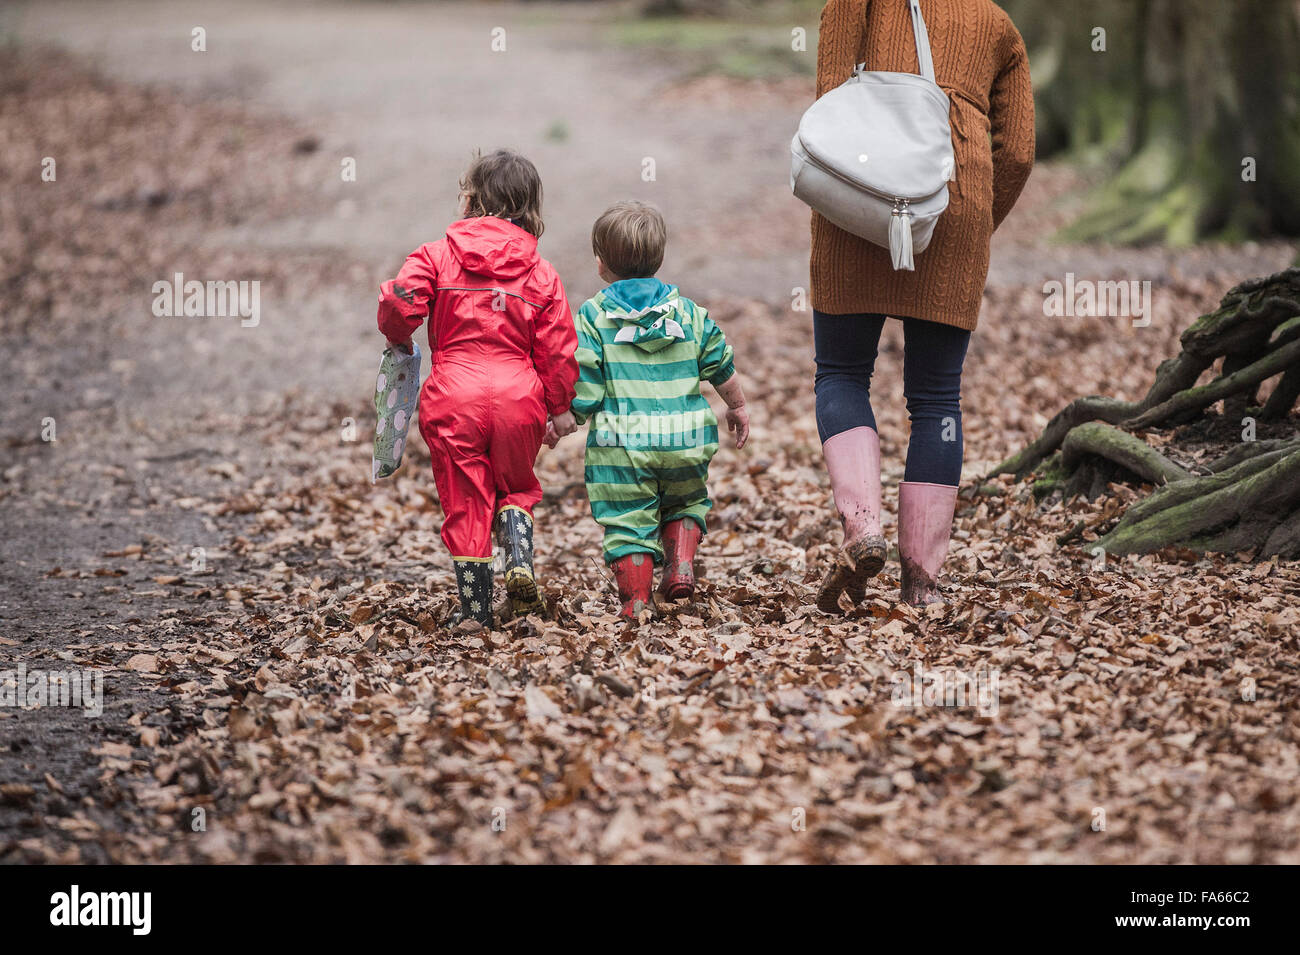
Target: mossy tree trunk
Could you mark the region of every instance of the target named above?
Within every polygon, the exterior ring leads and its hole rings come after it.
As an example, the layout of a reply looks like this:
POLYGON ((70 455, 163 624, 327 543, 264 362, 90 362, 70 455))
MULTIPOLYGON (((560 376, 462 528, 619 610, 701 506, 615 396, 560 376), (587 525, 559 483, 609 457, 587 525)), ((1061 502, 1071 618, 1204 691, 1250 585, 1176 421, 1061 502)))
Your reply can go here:
POLYGON ((1273 234, 1300 235, 1300 37, 1300 11, 1293 0, 1109 0, 1086 4, 1047 4, 1037 0, 1003 0, 1025 37, 1034 74, 1041 156, 1060 150, 1081 157, 1103 158, 1112 171, 1089 198, 1085 215, 1065 230, 1067 239, 1186 243, 1208 235, 1236 239, 1273 234), (1105 29, 1105 51, 1094 49, 1096 29, 1105 29))

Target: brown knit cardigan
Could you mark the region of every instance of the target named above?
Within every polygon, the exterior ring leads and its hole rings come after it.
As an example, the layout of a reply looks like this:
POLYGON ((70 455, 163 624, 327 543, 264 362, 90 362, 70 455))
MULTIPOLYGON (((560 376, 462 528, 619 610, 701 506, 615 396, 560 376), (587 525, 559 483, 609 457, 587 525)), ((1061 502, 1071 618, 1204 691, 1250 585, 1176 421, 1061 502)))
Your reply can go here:
MULTIPOLYGON (((842 230, 815 213, 812 217, 811 283, 813 308, 830 315, 865 312, 925 319, 970 330, 976 327, 988 267, 991 234, 1012 208, 1031 170, 1034 156, 1034 107, 1026 52, 1021 37, 1007 15, 990 0, 920 0, 927 25, 938 83, 949 96, 956 169, 947 210, 941 215, 928 248, 915 256, 915 271, 894 271, 888 251, 842 230)), ((867 70, 918 72, 918 64, 907 0, 830 0, 822 10, 816 75, 818 97, 846 81, 857 62, 865 62, 867 70)))

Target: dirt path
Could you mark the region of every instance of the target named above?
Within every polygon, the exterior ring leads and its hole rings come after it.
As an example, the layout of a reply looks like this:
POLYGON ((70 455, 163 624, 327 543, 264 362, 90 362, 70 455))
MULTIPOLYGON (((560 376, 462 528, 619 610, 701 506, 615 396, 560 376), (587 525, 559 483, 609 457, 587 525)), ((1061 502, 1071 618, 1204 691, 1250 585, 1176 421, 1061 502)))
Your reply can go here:
MULTIPOLYGON (((602 581, 586 556, 596 538, 579 500, 549 501, 559 533, 549 551, 565 627, 588 637, 527 635, 524 652, 462 641, 450 651, 421 631, 398 647, 388 633, 361 634, 383 580, 419 624, 446 585, 430 488, 416 456, 400 481, 371 492, 366 485, 365 404, 376 360, 372 291, 410 249, 453 217, 456 178, 471 145, 514 145, 536 158, 547 187, 546 253, 578 302, 596 288, 586 240, 590 221, 614 197, 642 195, 666 209, 674 234, 665 273, 731 321, 754 380, 756 441, 747 456, 720 459, 717 521, 705 554, 706 576, 753 575, 750 595, 719 590, 712 608, 645 652, 696 659, 661 685, 709 690, 704 712, 608 700, 618 725, 669 743, 686 733, 723 777, 713 821, 760 794, 778 822, 789 799, 846 799, 852 810, 806 847, 703 825, 676 848, 698 858, 856 858, 855 834, 877 825, 866 858, 942 858, 944 833, 963 829, 963 786, 1005 803, 974 754, 1037 758, 925 723, 891 728, 919 751, 949 733, 913 766, 867 743, 889 722, 853 682, 877 666, 880 649, 846 632, 835 656, 782 647, 829 631, 798 613, 805 566, 821 559, 830 539, 812 420, 806 316, 789 312, 790 289, 806 284, 806 211, 787 195, 786 138, 802 107, 801 80, 766 88, 684 80, 689 64, 609 45, 599 9, 542 4, 17 3, 0 10, 0 34, 27 49, 54 43, 76 60, 5 64, 0 134, 3 179, 25 185, 0 197, 8 299, 2 320, 0 650, 31 664, 101 666, 112 672, 102 719, 66 710, 0 710, 0 780, 20 787, 0 798, 0 858, 529 858, 518 835, 505 847, 466 834, 465 820, 499 797, 527 815, 542 803, 483 774, 453 827, 400 818, 406 849, 367 839, 303 848, 301 806, 264 801, 199 845, 185 838, 195 803, 232 815, 246 812, 258 786, 303 786, 334 806, 430 780, 368 750, 355 792, 304 757, 305 782, 251 769, 237 784, 230 777, 282 717, 258 709, 299 685, 305 722, 337 693, 338 660, 403 670, 414 647, 433 655, 437 686, 487 684, 513 700, 479 739, 468 711, 442 741, 458 757, 507 743, 500 726, 546 709, 530 679, 565 695, 586 672, 547 671, 558 639, 591 671, 644 677, 600 613, 602 581), (150 285, 179 271, 196 278, 262 281, 261 323, 155 318, 150 285), (759 672, 783 738, 764 743, 719 718, 751 698, 726 668, 740 656, 759 672), (891 841, 889 817, 917 784, 934 786, 929 843, 891 841), (774 569, 754 572, 746 561, 756 540, 768 540, 774 569), (58 184, 30 185, 45 155, 59 158, 58 184), (854 717, 849 743, 826 736, 846 704, 854 717), (875 766, 866 785, 854 775, 848 755, 875 766), (189 50, 193 27, 207 30, 207 53, 189 50), (808 749, 781 753, 789 738, 807 731, 808 749), (107 83, 81 78, 80 62, 94 63, 107 83), (357 159, 357 182, 340 179, 344 158, 357 159), (44 418, 57 421, 58 441, 39 439, 44 418), (495 26, 505 27, 506 52, 490 50, 495 26), (235 711, 251 713, 256 726, 229 727, 235 711), (304 659, 297 635, 324 641, 304 659), (641 180, 644 158, 655 159, 656 181, 641 180), (790 698, 789 666, 805 697, 790 698), (352 417, 362 440, 342 437, 352 417)), ((971 472, 1034 432, 1063 402, 1061 386, 1123 395, 1141 387, 1185 321, 1241 276, 1275 270, 1295 255, 1285 244, 1185 251, 1044 247, 1072 174, 1044 168, 996 248, 985 323, 970 356, 967 448, 971 472), (1154 328, 1142 335, 1112 322, 1043 323, 1039 286, 1068 270, 1155 279, 1161 292, 1154 328)), ((970 518, 959 556, 985 609, 950 627, 881 610, 851 624, 883 623, 899 659, 933 641, 933 659, 961 662, 970 651, 950 634, 991 628, 1029 657, 1117 624, 1090 622, 1074 556, 1042 549, 1060 512, 1041 519, 1026 505, 970 518), (1020 581, 1033 577, 1011 540, 1076 588, 1064 605, 1017 624, 984 566, 1020 581)), ((644 858, 618 800, 596 726, 578 743, 553 740, 534 766, 552 827, 541 858, 563 859, 574 829, 606 833, 599 858, 644 858)), ((1055 827, 1049 839, 1018 835, 1012 857, 1223 860, 1222 845, 1130 832, 1120 844, 1083 844, 1050 788, 1080 783, 1067 775, 1034 788, 1028 766, 1020 790, 1055 827)), ((1292 803, 1290 787, 1218 767, 1188 797, 1206 805, 1236 785, 1251 813, 1292 803)), ((705 784, 711 770, 679 768, 683 746, 663 745, 616 772, 646 777, 625 792, 639 807, 676 772, 705 784)), ((1216 806, 1211 823, 1224 832, 1255 831, 1259 859, 1295 851, 1261 816, 1216 806)), ((582 450, 572 441, 540 464, 550 489, 578 480, 582 450)), ((877 408, 889 461, 900 461, 906 426, 898 404, 877 408)), ((1069 702, 1030 733, 1050 751, 1081 713, 1069 702)), ((1295 584, 1270 577, 1252 593, 1270 613, 1295 584)), ((1127 625, 1188 632, 1153 608, 1127 625)), ((374 717, 347 746, 378 747, 384 720, 374 717)), ((881 381, 897 381, 898 341, 887 339, 881 381)), ((1148 659, 1131 678, 1155 686, 1169 673, 1148 659)), ((415 714, 461 702, 416 694, 415 714)), ((455 769, 439 764, 434 776, 459 793, 455 769)), ((1255 725, 1277 732, 1278 711, 1266 708, 1255 725)), ((1254 572, 1228 562, 1235 587, 1254 572)))
POLYGON ((203 97, 232 96, 311 128, 331 155, 356 157, 358 181, 299 184, 328 200, 324 207, 264 227, 210 231, 212 243, 253 241, 270 248, 328 247, 367 261, 391 261, 427 239, 455 212, 456 178, 472 145, 513 145, 537 161, 547 187, 548 231, 544 246, 581 299, 597 287, 587 255, 589 223, 615 197, 636 193, 659 201, 683 236, 720 216, 759 221, 759 214, 780 208, 796 224, 794 234, 747 242, 746 255, 677 244, 666 267, 682 281, 720 294, 786 298, 798 278, 804 215, 787 191, 785 147, 769 131, 790 127, 799 113, 792 102, 774 111, 772 97, 737 103, 721 117, 707 104, 661 94, 680 75, 680 63, 608 44, 608 14, 586 5, 506 4, 225 4, 133 3, 21 4, 8 18, 19 42, 52 41, 87 56, 110 76, 133 82, 157 83, 203 97), (208 52, 190 51, 190 30, 200 24, 207 30, 208 52), (656 181, 642 181, 642 162, 649 156, 656 163, 656 181), (505 51, 492 51, 495 29, 504 30, 505 51))

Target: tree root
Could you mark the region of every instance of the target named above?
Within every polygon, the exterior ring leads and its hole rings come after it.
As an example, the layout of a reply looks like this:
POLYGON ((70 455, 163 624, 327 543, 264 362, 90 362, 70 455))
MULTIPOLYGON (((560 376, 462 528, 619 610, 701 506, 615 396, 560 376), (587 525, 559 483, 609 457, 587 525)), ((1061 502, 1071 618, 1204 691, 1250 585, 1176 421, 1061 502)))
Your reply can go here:
POLYGON ((1062 464, 1068 469, 1075 470, 1087 456, 1094 455, 1105 458, 1150 483, 1161 484, 1184 480, 1190 477, 1188 472, 1135 436, 1100 422, 1089 422, 1072 429, 1062 443, 1062 464))
POLYGON ((1247 442, 1243 443, 1208 465, 1208 470, 1213 474, 1222 473, 1251 458, 1280 450, 1300 450, 1300 438, 1293 438, 1247 442))
POLYGON ((1116 423, 1134 414, 1139 409, 1139 404, 1100 396, 1091 396, 1076 399, 1054 417, 1044 429, 1039 438, 1021 451, 1007 459, 991 472, 988 477, 1009 473, 1021 481, 1049 456, 1058 450, 1067 435, 1082 423, 1093 421, 1116 423))
POLYGON ((1000 463, 987 477, 1010 473, 1022 480, 1060 447, 1068 434, 1079 425, 1095 420, 1133 431, 1177 424, 1195 416, 1214 403, 1254 389, 1273 375, 1284 375, 1261 415, 1273 421, 1286 416, 1300 395, 1300 268, 1293 268, 1268 277, 1249 280, 1233 288, 1223 298, 1218 309, 1197 319, 1181 336, 1182 353, 1162 363, 1147 394, 1137 403, 1103 396, 1089 396, 1074 400, 1052 419, 1033 443, 1000 463), (1217 359, 1232 355, 1227 371, 1207 385, 1196 387, 1196 381, 1217 359), (1265 353, 1235 372, 1232 365, 1244 362, 1241 356, 1261 353, 1265 353))
POLYGON ((1230 468, 1204 477, 1190 477, 1158 489, 1146 499, 1131 506, 1124 516, 1124 521, 1141 522, 1163 510, 1180 505, 1231 486, 1270 467, 1300 448, 1300 445, 1293 444, 1288 447, 1250 457, 1230 468))
POLYGON ((1010 472, 1019 480, 1037 471, 1034 493, 1039 498, 1056 490, 1095 497, 1105 493, 1109 482, 1138 480, 1160 486, 1150 497, 1132 507, 1100 543, 1109 552, 1119 554, 1144 552, 1176 545, 1199 551, 1255 551, 1260 555, 1300 556, 1300 438, 1244 443, 1208 466, 1209 475, 1196 477, 1133 433, 1177 425, 1196 419, 1221 400, 1233 420, 1253 413, 1270 422, 1288 417, 1300 396, 1300 267, 1242 283, 1225 294, 1218 309, 1199 318, 1181 335, 1181 354, 1162 363, 1146 396, 1135 402, 1095 395, 1074 400, 1053 418, 1034 442, 1001 463, 988 477, 1010 472), (1254 408, 1261 383, 1280 376, 1263 408, 1254 408), (1206 385, 1196 385, 1200 375, 1222 357, 1221 372, 1206 385))
POLYGON ((1300 362, 1300 338, 1235 373, 1220 377, 1205 386, 1185 389, 1169 399, 1139 415, 1124 422, 1125 427, 1140 431, 1161 424, 1181 423, 1197 415, 1216 402, 1255 387, 1263 381, 1295 366, 1300 362))
POLYGON ((1300 365, 1296 365, 1285 372, 1264 405, 1260 413, 1260 419, 1271 421, 1284 418, 1300 397, 1300 365))
POLYGON ((1097 542, 1109 554, 1145 553, 1171 546, 1184 546, 1194 550, 1230 553, 1257 550, 1260 557, 1277 555, 1288 559, 1300 557, 1300 449, 1273 459, 1277 453, 1254 458, 1223 474, 1170 485, 1164 492, 1169 497, 1164 506, 1131 507, 1117 526, 1097 542), (1236 480, 1224 480, 1240 470, 1243 476, 1236 480))

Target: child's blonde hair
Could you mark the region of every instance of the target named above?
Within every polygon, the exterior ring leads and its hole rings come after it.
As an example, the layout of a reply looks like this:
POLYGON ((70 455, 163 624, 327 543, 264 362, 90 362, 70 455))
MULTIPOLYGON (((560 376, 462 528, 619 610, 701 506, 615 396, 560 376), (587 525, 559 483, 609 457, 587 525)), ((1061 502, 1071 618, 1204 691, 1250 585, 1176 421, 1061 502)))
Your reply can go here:
POLYGON ((609 271, 620 278, 637 278, 654 276, 662 264, 666 242, 666 226, 662 215, 654 205, 640 201, 628 200, 615 203, 597 219, 592 230, 592 245, 594 254, 599 257, 609 271))
POLYGON ((465 202, 466 217, 493 216, 507 220, 539 238, 545 229, 542 217, 542 184, 536 168, 530 160, 511 150, 499 149, 486 155, 476 153, 460 182, 461 195, 465 202))

